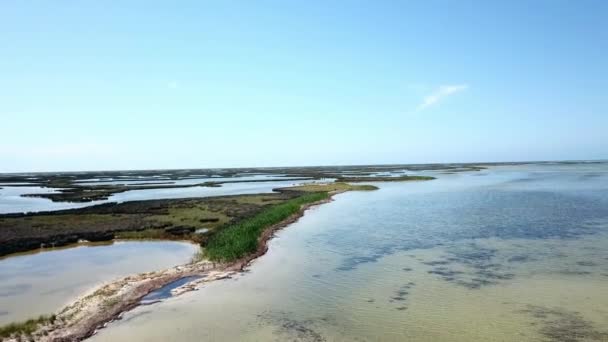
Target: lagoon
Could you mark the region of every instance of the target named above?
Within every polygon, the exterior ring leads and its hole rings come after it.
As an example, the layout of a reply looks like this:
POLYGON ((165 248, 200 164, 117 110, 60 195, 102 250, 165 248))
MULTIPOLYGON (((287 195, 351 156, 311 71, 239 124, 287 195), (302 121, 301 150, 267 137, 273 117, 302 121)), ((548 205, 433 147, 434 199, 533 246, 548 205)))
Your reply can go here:
POLYGON ((64 248, 48 249, 39 252, 16 254, 0 259, 0 325, 33 317, 44 314, 52 314, 102 283, 139 273, 160 270, 187 263, 199 249, 198 245, 189 243, 168 241, 118 241, 113 243, 81 244, 64 248))
POLYGON ((97 341, 135 340, 162 341, 173 338, 182 341, 218 340, 263 341, 301 340, 306 341, 467 341, 476 340, 527 341, 602 341, 608 338, 608 197, 608 164, 521 165, 492 167, 481 171, 439 175, 437 180, 430 182, 373 183, 381 189, 374 192, 338 194, 333 202, 311 209, 296 223, 279 232, 270 244, 268 253, 253 263, 246 272, 235 278, 210 283, 200 290, 126 313, 123 320, 112 323, 90 340, 97 341))
MULTIPOLYGON (((24 194, 43 193, 50 193, 60 191, 58 189, 35 186, 20 187, 12 186, 0 186, 0 214, 30 212, 37 212, 81 208, 104 203, 115 202, 119 203, 128 201, 160 199, 189 198, 262 193, 272 193, 273 189, 318 181, 320 180, 282 180, 281 178, 261 177, 255 179, 264 181, 258 182, 227 183, 217 187, 194 186, 190 187, 132 190, 111 195, 107 200, 100 200, 89 202, 76 203, 72 202, 53 202, 49 199, 33 197, 23 197, 24 194)), ((186 180, 184 184, 198 184, 199 180, 189 183, 193 180, 186 180)), ((242 180, 239 178, 232 178, 232 180, 242 180)))

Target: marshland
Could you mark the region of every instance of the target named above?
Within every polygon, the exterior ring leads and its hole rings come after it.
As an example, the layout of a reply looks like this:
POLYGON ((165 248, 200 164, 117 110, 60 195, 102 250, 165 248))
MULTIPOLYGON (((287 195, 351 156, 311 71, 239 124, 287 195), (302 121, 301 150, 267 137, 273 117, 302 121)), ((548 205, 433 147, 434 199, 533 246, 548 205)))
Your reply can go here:
POLYGON ((0 7, 0 342, 136 341, 303 342, 436 342, 608 342, 608 23, 608 1, 525 0, 341 1, 141 1, 3 1, 0 7))
MULTIPOLYGON (((605 340, 608 334, 603 328, 608 321, 607 298, 603 285, 608 279, 606 191, 608 164, 601 162, 574 163, 527 163, 456 165, 411 165, 267 170, 247 169, 214 174, 212 170, 158 171, 152 174, 12 175, 1 181, 5 189, 32 182, 42 189, 85 187, 93 191, 102 182, 153 182, 162 177, 182 190, 179 179, 189 179, 192 190, 221 189, 232 184, 264 184, 266 190, 251 194, 246 186, 238 194, 101 203, 90 201, 83 208, 4 213, 0 218, 2 249, 0 288, 4 338, 58 339, 127 340, 197 339, 248 340, 335 340, 366 339, 400 340, 405 336, 417 339, 432 333, 439 341, 461 335, 462 339, 605 340), (205 178, 220 179, 212 188, 199 181, 205 178), (481 330, 467 324, 473 323, 494 328, 481 330), (203 323, 195 317, 207 316, 203 323)), ((48 203, 69 203, 66 198, 43 198, 48 203)))

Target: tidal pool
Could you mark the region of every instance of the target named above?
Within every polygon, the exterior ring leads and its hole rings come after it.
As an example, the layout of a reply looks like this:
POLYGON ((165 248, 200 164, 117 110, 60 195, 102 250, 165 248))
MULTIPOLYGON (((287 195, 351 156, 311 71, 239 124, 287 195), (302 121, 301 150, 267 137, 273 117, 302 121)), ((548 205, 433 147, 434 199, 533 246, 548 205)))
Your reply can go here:
POLYGON ((83 185, 130 185, 137 184, 141 185, 159 183, 164 183, 178 185, 183 185, 196 184, 208 182, 217 182, 250 181, 273 180, 281 181, 286 179, 286 175, 276 174, 258 174, 256 175, 240 175, 232 177, 208 176, 210 177, 191 177, 179 179, 152 177, 146 180, 134 180, 134 178, 124 179, 91 180, 77 181, 76 184, 83 185))
POLYGON ((133 274, 165 269, 177 265, 187 263, 199 249, 197 245, 181 242, 137 241, 119 241, 114 243, 82 245, 33 253, 27 253, 0 258, 0 325, 31 318, 43 314, 53 313, 101 283, 133 274))
POLYGON ((92 337, 92 341, 165 341, 170 339, 182 341, 593 341, 608 341, 608 164, 560 165, 496 166, 484 171, 440 175, 439 179, 430 182, 376 183, 381 189, 374 192, 347 193, 336 196, 333 202, 311 209, 296 223, 279 232, 269 245, 269 252, 238 277, 209 284, 198 291, 133 310, 92 337))
MULTIPOLYGON (((264 193, 272 193, 274 188, 286 187, 304 183, 317 182, 321 180, 277 180, 267 177, 259 177, 255 179, 264 180, 269 179, 269 181, 259 182, 227 183, 219 187, 211 187, 197 186, 181 188, 172 188, 132 190, 112 195, 106 200, 81 203, 63 202, 53 202, 49 199, 32 197, 22 197, 21 194, 44 193, 55 193, 58 189, 45 188, 36 186, 28 187, 0 187, 0 214, 9 213, 34 212, 80 208, 110 202, 120 202, 140 200, 186 198, 206 197, 230 195, 264 193)), ((184 180, 185 184, 195 184, 200 182, 188 183, 193 180, 184 180)))
POLYGON ((112 195, 108 200, 111 202, 121 202, 137 200, 158 199, 204 197, 232 195, 244 194, 267 193, 271 193, 276 188, 293 186, 294 185, 312 182, 315 180, 306 180, 292 181, 288 180, 286 181, 252 182, 234 183, 228 183, 224 184, 220 187, 196 187, 137 190, 129 191, 112 195))
POLYGON ((49 193, 54 193, 58 191, 58 189, 46 188, 34 185, 32 186, 4 186, 0 186, 0 214, 11 213, 47 211, 77 208, 98 204, 97 202, 83 203, 53 202, 45 198, 27 197, 21 196, 24 194, 49 193))

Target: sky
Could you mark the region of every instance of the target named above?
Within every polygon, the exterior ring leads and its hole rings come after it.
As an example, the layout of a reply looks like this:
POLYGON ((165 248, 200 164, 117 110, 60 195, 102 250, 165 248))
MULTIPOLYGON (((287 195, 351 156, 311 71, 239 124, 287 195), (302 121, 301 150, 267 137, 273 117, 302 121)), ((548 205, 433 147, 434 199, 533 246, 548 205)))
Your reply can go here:
POLYGON ((550 160, 608 159, 608 0, 467 1, 463 0, 393 1, 244 1, 28 1, 8 0, 0 2, 0 172, 242 167, 273 166, 550 160))

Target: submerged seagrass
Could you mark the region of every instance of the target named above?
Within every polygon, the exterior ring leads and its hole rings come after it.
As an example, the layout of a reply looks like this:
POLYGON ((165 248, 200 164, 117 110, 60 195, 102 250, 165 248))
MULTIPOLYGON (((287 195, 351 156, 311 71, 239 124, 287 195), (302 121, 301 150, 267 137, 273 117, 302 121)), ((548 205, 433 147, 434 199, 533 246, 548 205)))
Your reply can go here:
MULTIPOLYGON (((202 240, 203 244, 208 246, 211 254, 205 253, 208 260, 195 260, 190 264, 164 271, 147 273, 113 282, 99 290, 92 296, 88 296, 63 309, 58 317, 57 324, 52 321, 41 321, 32 326, 32 320, 27 322, 28 329, 13 329, 24 324, 13 324, 6 327, 8 336, 16 338, 40 338, 44 335, 44 340, 67 339, 79 340, 88 337, 101 325, 113 319, 124 311, 137 305, 139 299, 154 289, 181 278, 198 274, 204 277, 203 282, 228 276, 232 272, 241 269, 251 261, 265 252, 266 243, 273 231, 293 221, 302 215, 304 209, 312 205, 321 203, 329 199, 331 194, 352 190, 375 190, 374 186, 355 186, 344 184, 317 184, 294 191, 279 190, 280 194, 274 196, 236 196, 230 199, 239 201, 243 204, 257 204, 258 211, 248 211, 250 216, 231 224, 223 224, 219 226, 202 240), (222 261, 217 266, 209 261, 222 261), (113 287, 113 291, 104 291, 108 286, 113 287), (100 300, 104 311, 99 311, 100 300)), ((180 221, 194 219, 204 223, 213 222, 218 224, 219 220, 198 217, 195 212, 194 218, 190 215, 181 215, 180 221)))
POLYGON ((431 182, 394 182, 378 184, 380 190, 367 193, 351 192, 335 196, 332 202, 321 206, 278 234, 280 238, 271 242, 271 252, 251 265, 248 272, 238 276, 238 281, 230 280, 203 287, 185 300, 168 301, 151 308, 137 308, 93 337, 91 341, 142 340, 160 342, 171 338, 186 341, 212 340, 235 341, 379 341, 562 341, 605 341, 608 333, 605 311, 608 301, 605 290, 608 273, 605 251, 608 240, 608 164, 558 165, 494 166, 486 170, 439 175, 431 182))

